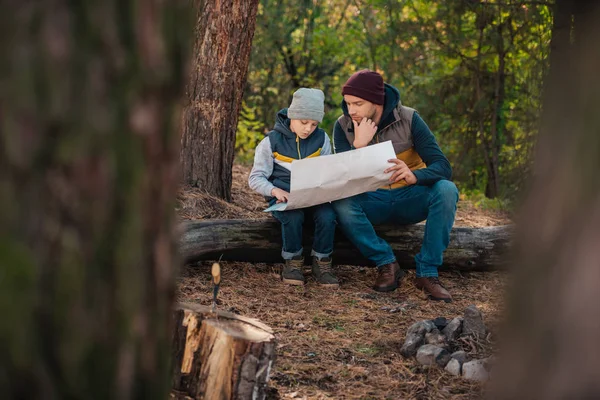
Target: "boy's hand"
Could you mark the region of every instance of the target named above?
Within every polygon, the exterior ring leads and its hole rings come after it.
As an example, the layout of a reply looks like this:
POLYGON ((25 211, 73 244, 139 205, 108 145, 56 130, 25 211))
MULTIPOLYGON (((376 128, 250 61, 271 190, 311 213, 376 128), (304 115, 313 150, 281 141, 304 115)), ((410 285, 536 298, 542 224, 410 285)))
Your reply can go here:
POLYGON ((360 124, 353 120, 352 120, 354 127, 355 139, 353 144, 355 148, 361 148, 367 146, 373 138, 377 130, 377 126, 374 121, 365 117, 361 120, 360 124))
POLYGON ((289 193, 279 188, 274 188, 271 193, 272 195, 273 196, 277 198, 277 203, 287 202, 288 201, 289 193))
POLYGON ((412 185, 417 183, 417 179, 413 172, 409 168, 404 162, 396 158, 397 159, 389 159, 388 162, 395 164, 384 171, 386 173, 394 171, 392 175, 389 180, 390 183, 395 183, 400 181, 400 180, 404 179, 408 185, 412 185))

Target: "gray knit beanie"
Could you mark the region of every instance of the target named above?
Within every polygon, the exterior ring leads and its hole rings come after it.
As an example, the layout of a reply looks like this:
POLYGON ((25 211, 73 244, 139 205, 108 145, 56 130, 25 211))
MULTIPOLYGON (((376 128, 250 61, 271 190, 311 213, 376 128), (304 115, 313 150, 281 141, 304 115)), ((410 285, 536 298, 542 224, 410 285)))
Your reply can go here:
POLYGON ((293 94, 293 98, 291 104, 288 109, 288 118, 300 120, 314 120, 319 122, 322 122, 324 114, 324 94, 320 89, 304 88, 300 88, 293 94))

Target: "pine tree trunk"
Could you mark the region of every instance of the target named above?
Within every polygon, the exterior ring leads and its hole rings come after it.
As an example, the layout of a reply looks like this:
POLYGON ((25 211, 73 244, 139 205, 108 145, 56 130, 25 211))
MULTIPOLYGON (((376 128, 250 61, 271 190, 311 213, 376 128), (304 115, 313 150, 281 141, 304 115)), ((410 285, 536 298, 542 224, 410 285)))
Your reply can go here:
POLYGON ((188 102, 183 115, 181 159, 185 183, 202 189, 211 195, 230 201, 235 144, 235 136, 249 61, 258 5, 258 0, 198 0, 198 15, 194 56, 194 65, 187 90, 188 102))
POLYGON ((501 370, 499 397, 515 399, 587 399, 600 398, 600 343, 597 336, 600 329, 598 293, 600 281, 600 160, 600 49, 597 44, 600 39, 600 6, 597 2, 558 0, 553 33, 550 73, 545 90, 544 113, 531 193, 522 211, 523 216, 516 241, 520 248, 510 312, 509 328, 506 333, 508 341, 501 370))
POLYGON ((169 392, 170 332, 175 269, 178 264, 174 234, 174 207, 178 173, 180 111, 177 106, 185 87, 187 56, 191 52, 193 24, 188 0, 160 1, 48 0, 3 1, 0 5, 0 213, 0 388, 1 398, 40 399, 165 399, 169 392))

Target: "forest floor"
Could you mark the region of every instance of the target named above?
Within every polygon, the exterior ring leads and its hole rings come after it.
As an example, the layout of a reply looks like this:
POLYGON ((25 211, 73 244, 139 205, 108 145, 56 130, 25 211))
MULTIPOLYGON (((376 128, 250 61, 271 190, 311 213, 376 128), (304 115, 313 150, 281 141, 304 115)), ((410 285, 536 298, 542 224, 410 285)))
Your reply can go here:
MULTIPOLYGON (((258 319, 273 328, 278 344, 277 358, 269 383, 269 399, 480 399, 485 389, 482 385, 455 377, 439 368, 421 366, 413 359, 405 359, 399 353, 408 327, 416 321, 441 317, 451 318, 462 315, 467 305, 474 304, 483 312, 486 324, 495 333, 503 315, 503 301, 509 278, 507 271, 460 273, 456 271, 442 272, 440 278, 454 297, 454 302, 449 304, 429 301, 412 283, 415 270, 409 270, 401 288, 391 293, 379 293, 371 290, 376 274, 375 268, 344 266, 336 267, 342 286, 334 290, 323 290, 309 277, 305 287, 289 287, 282 284, 277 275, 280 265, 221 262, 222 282, 219 296, 220 308, 258 319)), ((232 204, 213 198, 197 190, 182 189, 179 195, 177 212, 181 219, 271 218, 261 211, 265 208, 264 198, 249 189, 247 184, 248 166, 235 165, 233 175, 232 204)), ((178 283, 177 300, 211 305, 210 262, 201 262, 183 267, 178 283)), ((497 211, 482 210, 463 198, 459 203, 455 226, 481 227, 507 224, 511 222, 507 214, 497 211)), ((474 357, 482 358, 490 354, 495 345, 496 338, 492 333, 484 343, 471 344, 466 350, 474 357)))

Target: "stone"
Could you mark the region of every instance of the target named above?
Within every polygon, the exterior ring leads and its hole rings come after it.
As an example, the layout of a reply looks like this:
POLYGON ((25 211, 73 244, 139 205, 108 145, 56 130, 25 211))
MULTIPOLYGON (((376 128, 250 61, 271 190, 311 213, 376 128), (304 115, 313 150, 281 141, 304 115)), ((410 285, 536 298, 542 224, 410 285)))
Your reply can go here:
POLYGON ((450 353, 446 350, 440 347, 428 344, 426 344, 418 348, 416 358, 419 363, 423 365, 437 365, 443 368, 449 362, 450 358, 450 353))
POLYGON ((413 334, 422 334, 424 337, 425 333, 431 332, 433 329, 437 329, 435 325, 432 321, 428 320, 424 320, 417 322, 410 326, 407 332, 408 335, 413 334))
POLYGON ((463 364, 462 369, 462 375, 465 379, 483 382, 489 380, 489 373, 486 368, 486 364, 485 360, 474 360, 463 364))
POLYGON ((425 335, 435 329, 433 322, 424 320, 417 322, 409 327, 405 341, 403 345, 400 350, 400 353, 405 357, 412 357, 416 355, 418 349, 424 342, 425 335))
POLYGON ((415 356, 419 347, 423 344, 424 340, 424 336, 416 335, 407 335, 404 343, 400 350, 400 354, 406 358, 415 356))
POLYGON ((438 317, 433 320, 432 321, 438 330, 443 330, 448 323, 448 320, 444 317, 438 317))
POLYGON ((461 365, 465 363, 467 361, 468 357, 465 351, 459 350, 461 351, 457 351, 451 354, 451 358, 455 359, 460 362, 461 365))
POLYGON ((439 347, 446 348, 448 344, 447 340, 445 335, 441 334, 441 332, 437 329, 435 329, 425 335, 425 344, 431 344, 439 347))
POLYGON ((456 359, 452 358, 448 363, 445 368, 446 371, 455 376, 461 376, 461 372, 462 366, 460 362, 456 359))
POLYGON ((475 305, 470 305, 465 309, 463 327, 463 334, 468 335, 472 335, 481 337, 485 336, 487 330, 484 323, 482 314, 475 305))
POLYGON ((442 332, 446 337, 449 342, 456 341, 461 334, 463 330, 463 317, 457 317, 452 319, 442 331, 442 332))

